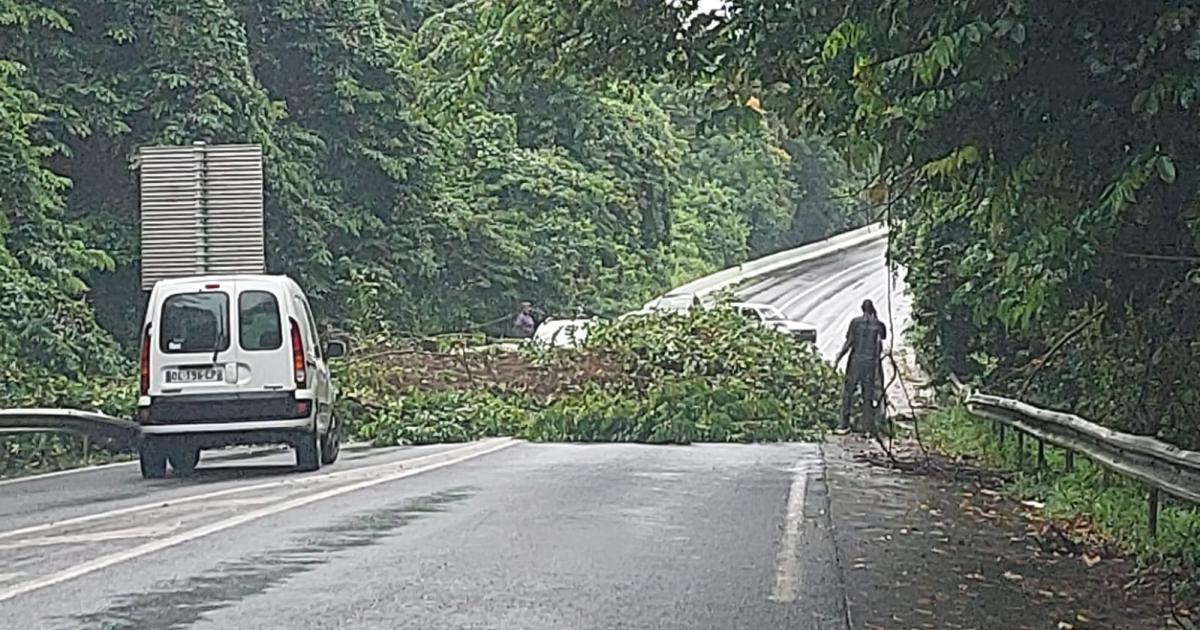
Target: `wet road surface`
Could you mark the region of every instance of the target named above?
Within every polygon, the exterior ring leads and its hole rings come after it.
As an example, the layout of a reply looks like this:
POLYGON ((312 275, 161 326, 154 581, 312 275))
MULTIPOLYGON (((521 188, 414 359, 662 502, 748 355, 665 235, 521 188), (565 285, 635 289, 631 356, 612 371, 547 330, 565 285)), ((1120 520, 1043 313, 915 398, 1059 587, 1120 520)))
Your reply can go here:
POLYGON ((748 283, 738 290, 739 298, 747 301, 764 302, 779 307, 788 317, 814 325, 818 330, 818 346, 822 355, 831 360, 835 357, 845 338, 845 332, 851 319, 861 314, 861 300, 870 299, 875 303, 881 319, 886 323, 891 319, 900 330, 907 328, 909 301, 903 294, 903 277, 889 279, 886 263, 887 240, 881 239, 818 259, 794 268, 783 269, 748 283), (889 288, 893 290, 889 315, 889 288))
MULTIPOLYGON (((386 463, 350 468, 347 478, 317 479, 320 475, 293 475, 295 484, 228 494, 192 503, 179 501, 212 490, 204 482, 178 481, 156 507, 9 536, 0 531, 0 564, 21 575, 0 585, 0 618, 13 628, 703 628, 845 628, 818 445, 650 447, 629 445, 576 446, 491 443, 462 447, 491 452, 413 476, 390 479, 415 453, 393 452, 386 463), (323 493, 328 497, 280 510, 274 508, 323 493), (96 566, 104 558, 125 558, 111 564, 96 566), (57 575, 67 578, 37 588, 57 575), (214 528, 236 518, 236 526, 214 528)), ((426 462, 461 456, 451 449, 423 455, 426 462)))
MULTIPOLYGON (((100 504, 104 510, 48 509, 38 524, 0 530, 0 619, 4 628, 89 629, 281 628, 548 629, 676 628, 681 629, 1055 628, 1058 620, 1072 620, 1072 628, 1156 628, 1157 610, 1147 603, 1113 597, 1124 574, 1113 561, 1091 570, 1078 559, 1029 552, 1024 527, 967 508, 962 496, 970 488, 862 464, 837 440, 825 444, 653 446, 623 445, 538 445, 500 440, 431 449, 388 449, 330 469, 341 474, 280 475, 273 471, 241 478, 174 480, 151 484, 149 501, 100 504)), ((11 485, 3 489, 6 507, 15 499, 11 485)), ((127 469, 121 482, 143 483, 127 469)), ((260 464, 239 464, 244 473, 260 464)))

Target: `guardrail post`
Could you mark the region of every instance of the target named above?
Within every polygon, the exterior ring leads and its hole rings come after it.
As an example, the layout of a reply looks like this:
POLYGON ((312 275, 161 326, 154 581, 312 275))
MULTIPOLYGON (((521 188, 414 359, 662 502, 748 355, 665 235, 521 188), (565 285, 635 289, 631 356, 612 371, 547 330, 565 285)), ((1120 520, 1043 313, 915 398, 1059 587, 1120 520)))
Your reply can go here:
POLYGON ((1065 451, 1065 471, 1069 473, 1074 471, 1074 452, 1069 449, 1065 451))
POLYGON ((1149 493, 1148 516, 1148 526, 1150 537, 1156 537, 1158 532, 1158 527, 1160 500, 1158 488, 1151 488, 1149 493))

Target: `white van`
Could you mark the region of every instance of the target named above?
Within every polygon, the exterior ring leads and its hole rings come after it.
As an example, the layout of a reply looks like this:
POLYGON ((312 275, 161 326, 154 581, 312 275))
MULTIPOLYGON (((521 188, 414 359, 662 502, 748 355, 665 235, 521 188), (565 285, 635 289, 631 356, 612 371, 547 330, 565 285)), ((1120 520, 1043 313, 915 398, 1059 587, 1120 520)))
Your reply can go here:
POLYGON ((326 360, 346 355, 346 344, 335 341, 322 345, 306 296, 295 282, 282 275, 213 275, 159 281, 153 286, 142 331, 138 420, 141 427, 140 462, 144 478, 164 477, 168 461, 178 476, 192 473, 198 461, 201 449, 264 443, 285 443, 295 448, 297 468, 308 472, 335 461, 340 450, 340 428, 332 412, 335 390, 326 360))

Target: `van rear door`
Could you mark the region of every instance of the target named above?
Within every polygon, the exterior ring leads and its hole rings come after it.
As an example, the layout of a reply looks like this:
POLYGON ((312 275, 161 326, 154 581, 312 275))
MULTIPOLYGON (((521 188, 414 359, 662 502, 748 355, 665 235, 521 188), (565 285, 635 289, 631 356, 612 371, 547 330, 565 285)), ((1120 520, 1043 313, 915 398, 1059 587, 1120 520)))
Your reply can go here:
POLYGON ((245 392, 282 391, 295 389, 293 360, 288 323, 287 296, 280 282, 241 279, 238 284, 236 311, 238 347, 237 381, 238 389, 245 392))
POLYGON ((233 333, 233 302, 238 290, 234 282, 200 282, 193 286, 183 285, 176 287, 161 299, 157 320, 152 327, 156 332, 152 337, 153 368, 150 385, 152 395, 203 394, 227 392, 236 387, 238 352, 233 333))

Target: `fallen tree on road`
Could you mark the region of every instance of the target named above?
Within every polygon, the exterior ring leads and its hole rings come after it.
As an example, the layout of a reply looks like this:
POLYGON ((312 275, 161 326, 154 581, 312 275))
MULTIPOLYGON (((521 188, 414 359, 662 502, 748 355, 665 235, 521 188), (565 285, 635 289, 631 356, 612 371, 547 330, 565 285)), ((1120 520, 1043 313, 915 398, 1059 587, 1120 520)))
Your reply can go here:
POLYGON ((598 327, 581 349, 540 349, 534 346, 515 352, 368 351, 382 359, 348 364, 341 376, 341 417, 357 436, 382 445, 458 441, 505 434, 540 441, 610 441, 664 443, 785 441, 812 437, 837 416, 839 382, 836 372, 810 348, 776 332, 762 328, 724 309, 669 315, 632 318, 598 327))

